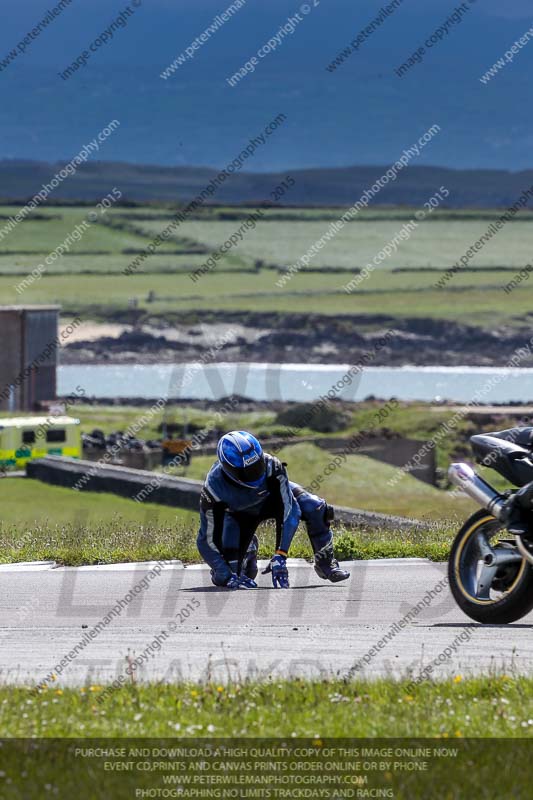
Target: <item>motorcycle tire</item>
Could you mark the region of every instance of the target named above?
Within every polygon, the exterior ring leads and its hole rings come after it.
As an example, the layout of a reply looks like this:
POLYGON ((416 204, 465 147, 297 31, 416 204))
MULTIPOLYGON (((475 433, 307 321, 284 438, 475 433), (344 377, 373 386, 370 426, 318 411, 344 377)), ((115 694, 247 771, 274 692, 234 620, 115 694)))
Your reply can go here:
POLYGON ((463 612, 472 619, 483 624, 508 624, 522 618, 533 609, 533 566, 524 559, 518 565, 509 585, 498 599, 482 599, 473 595, 465 585, 463 577, 466 568, 473 567, 464 561, 468 558, 468 547, 483 528, 498 523, 486 510, 480 510, 471 516, 464 524, 456 536, 451 549, 448 565, 449 585, 454 598, 463 612))

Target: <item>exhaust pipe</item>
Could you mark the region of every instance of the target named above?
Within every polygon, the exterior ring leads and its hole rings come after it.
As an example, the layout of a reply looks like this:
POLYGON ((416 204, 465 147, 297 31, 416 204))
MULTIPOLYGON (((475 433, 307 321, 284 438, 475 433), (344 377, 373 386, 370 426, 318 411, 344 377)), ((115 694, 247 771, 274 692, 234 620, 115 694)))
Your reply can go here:
MULTIPOLYGON (((502 510, 505 500, 499 493, 478 475, 469 465, 462 463, 454 463, 449 466, 448 474, 449 480, 458 487, 495 517, 500 519, 502 510)), ((520 536, 515 536, 517 549, 522 557, 531 564, 533 565, 533 554, 525 546, 520 536)))
POLYGON ((462 463, 452 463, 449 468, 448 475, 450 481, 458 487, 481 506, 491 513, 495 517, 499 519, 501 514, 505 499, 492 487, 475 472, 468 464, 462 463))

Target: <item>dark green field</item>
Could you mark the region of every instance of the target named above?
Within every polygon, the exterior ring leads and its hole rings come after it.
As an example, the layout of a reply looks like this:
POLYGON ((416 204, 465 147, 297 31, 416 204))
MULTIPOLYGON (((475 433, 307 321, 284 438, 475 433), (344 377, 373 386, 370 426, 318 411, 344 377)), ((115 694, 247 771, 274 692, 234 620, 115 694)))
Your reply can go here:
MULTIPOLYGON (((70 249, 45 270, 43 276, 19 294, 14 287, 45 259, 87 215, 91 208, 59 207, 40 211, 37 219, 24 221, 0 240, 0 294, 3 302, 60 302, 66 314, 80 312, 93 318, 108 319, 113 313, 127 309, 132 300, 153 317, 171 312, 221 311, 376 315, 384 313, 394 318, 428 318, 454 320, 482 325, 525 325, 531 311, 532 289, 526 279, 510 301, 502 288, 529 262, 533 248, 533 224, 529 212, 509 223, 441 290, 434 285, 485 231, 500 211, 467 212, 435 211, 350 295, 342 288, 389 242, 414 214, 414 209, 363 211, 312 258, 310 264, 281 288, 275 284, 287 267, 293 264, 325 233, 331 221, 342 215, 342 209, 265 209, 264 218, 217 262, 216 268, 194 283, 189 276, 237 230, 252 209, 207 208, 182 223, 165 242, 130 275, 121 274, 173 217, 172 208, 113 208, 100 217, 70 249)), ((1 206, 2 225, 18 208, 1 206)))

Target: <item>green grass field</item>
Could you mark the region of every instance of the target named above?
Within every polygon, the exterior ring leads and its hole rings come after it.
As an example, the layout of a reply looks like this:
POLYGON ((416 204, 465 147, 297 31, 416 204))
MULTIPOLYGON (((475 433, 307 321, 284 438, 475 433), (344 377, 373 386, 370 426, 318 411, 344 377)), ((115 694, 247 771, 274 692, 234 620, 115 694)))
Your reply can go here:
MULTIPOLYGON (((111 494, 83 492, 52 486, 28 479, 9 478, 0 480, 0 505, 2 509, 0 524, 0 563, 37 560, 54 560, 61 564, 72 565, 165 559, 181 559, 187 564, 201 561, 195 544, 199 518, 197 513, 151 504, 141 504, 111 494)), ((385 557, 427 557, 437 561, 447 558, 455 526, 450 522, 428 524, 414 531, 348 530, 339 524, 335 529, 335 547, 339 559, 363 559, 385 557)), ((312 559, 312 550, 305 530, 301 525, 291 546, 291 556, 312 559)), ((270 558, 275 548, 275 531, 269 523, 260 527, 260 557, 270 558)))
MULTIPOLYGON (((194 513, 151 504, 143 505, 108 494, 80 493, 31 481, 11 478, 0 482, 2 548, 0 558, 5 561, 52 558, 64 563, 86 563, 144 559, 153 557, 180 558, 187 562, 199 560, 194 541, 199 517, 194 513), (19 542, 29 531, 29 541, 20 549, 19 542)), ((446 560, 452 537, 462 522, 474 509, 472 502, 404 475, 398 483, 388 487, 387 481, 397 475, 396 468, 356 454, 348 456, 341 469, 325 477, 317 491, 332 503, 385 513, 415 517, 425 522, 422 528, 409 533, 369 530, 348 531, 336 526, 336 546, 339 557, 344 559, 402 556, 428 557, 435 560, 446 560)), ((425 440, 434 436, 455 413, 453 409, 413 402, 392 409, 387 419, 388 429, 404 436, 425 440)), ((309 443, 283 447, 278 455, 288 463, 290 477, 304 485, 310 485, 323 474, 332 457, 330 453, 309 443)), ((76 405, 70 412, 81 418, 83 431, 100 428, 107 432, 127 429, 146 411, 137 407, 88 405, 76 405)), ((288 429, 276 423, 275 411, 265 409, 229 415, 226 427, 251 430, 261 438, 282 434, 288 429)), ((468 454, 467 437, 480 425, 465 417, 457 427, 455 435, 442 438, 437 449, 438 463, 444 469, 451 459, 468 454)), ((166 421, 206 426, 212 412, 192 407, 170 406, 166 421)), ((375 413, 376 403, 366 402, 351 408, 351 420, 343 434, 347 437, 367 427, 375 413)), ((212 455, 193 455, 190 466, 172 472, 201 481, 215 459, 212 455)), ((292 552, 294 556, 311 558, 307 535, 302 530, 294 540, 292 552)), ((157 438, 163 414, 159 411, 138 434, 145 438, 157 438)), ((272 532, 267 526, 261 538, 261 554, 268 558, 273 546, 272 532)), ((512 420, 502 419, 499 427, 511 426, 512 420)), ((313 430, 305 427, 300 433, 312 436, 313 430)), ((494 483, 494 473, 487 476, 494 483)))
POLYGON ((194 543, 198 515, 185 510, 152 504, 142 504, 107 493, 80 492, 23 478, 0 479, 0 562, 7 563, 17 561, 52 560, 71 565, 148 560, 154 558, 199 560, 194 543))
MULTIPOLYGON (((410 239, 400 243, 396 252, 382 266, 387 271, 398 266, 449 268, 486 231, 489 223, 485 220, 455 220, 434 218, 420 223, 410 239)), ((296 262, 311 245, 324 234, 330 224, 326 221, 292 221, 266 222, 261 220, 254 229, 248 232, 243 243, 239 245, 239 252, 250 259, 261 258, 271 263, 286 266, 296 262)), ((391 240, 402 226, 403 220, 387 219, 387 212, 383 211, 380 218, 350 222, 325 248, 312 259, 312 266, 329 266, 350 269, 365 266, 383 246, 391 240)), ((472 259, 471 265, 482 266, 522 265, 530 260, 533 242, 533 228, 530 224, 516 223, 507 226, 472 259)), ((238 223, 190 221, 179 227, 183 234, 216 248, 238 228, 238 223)), ((158 233, 157 223, 148 223, 145 228, 152 236, 158 233)))
MULTIPOLYGON (((1 531, 3 547, 0 551, 0 559, 6 561, 52 558, 64 563, 87 563, 145 559, 154 557, 179 558, 190 563, 198 560, 195 544, 198 516, 194 513, 151 504, 142 505, 110 494, 80 493, 31 481, 11 479, 0 481, 1 531)), ((387 482, 398 475, 396 468, 361 455, 347 455, 341 468, 324 478, 317 491, 332 503, 385 513, 415 517, 423 521, 422 528, 408 533, 370 530, 347 531, 336 525, 336 546, 339 557, 344 559, 402 556, 428 557, 435 560, 446 560, 453 536, 462 522, 475 509, 472 502, 405 475, 390 487, 387 482)), ((386 422, 388 430, 421 441, 433 438, 456 413, 451 407, 419 403, 405 403, 392 408, 386 422)), ((278 455, 287 462, 290 477, 308 487, 323 474, 333 455, 309 442, 283 447, 278 455)), ((107 406, 80 404, 69 410, 82 420, 82 430, 102 429, 107 432, 125 430, 145 413, 146 409, 130 406, 107 406)), ((453 460, 472 459, 467 437, 476 431, 495 426, 494 422, 482 424, 466 416, 460 419, 453 435, 441 436, 437 449, 437 461, 442 470, 453 460)), ((275 435, 282 436, 288 429, 276 422, 276 412, 266 409, 228 415, 227 429, 249 429, 261 438, 275 435)), ((166 421, 203 427, 211 420, 211 411, 188 406, 169 406, 166 421)), ((350 406, 351 419, 342 435, 347 437, 369 427, 378 404, 371 401, 350 406)), ((202 480, 216 457, 193 454, 191 466, 172 471, 182 476, 202 480)), ((163 412, 158 412, 138 434, 146 439, 159 437, 163 412)), ((311 558, 307 535, 301 530, 293 543, 292 556, 311 558)), ((261 536, 261 555, 269 557, 273 546, 272 531, 267 526, 261 536)), ((501 489, 506 482, 488 469, 486 477, 501 489)), ((502 417, 495 427, 511 427, 513 419, 502 417)), ((299 433, 311 436, 316 432, 305 427, 299 433)))
POLYGON ((41 523, 39 524, 54 523, 61 526, 77 520, 89 529, 98 526, 111 527, 111 523, 119 518, 124 525, 140 526, 156 518, 163 525, 171 525, 187 522, 193 517, 192 513, 166 506, 156 506, 152 504, 140 504, 118 496, 106 493, 78 492, 72 489, 52 486, 39 481, 20 478, 10 478, 0 481, 0 492, 2 513, 0 524, 16 521, 22 524, 41 523))
POLYGON ((281 737, 442 737, 451 739, 461 737, 531 737, 533 733, 533 679, 503 676, 468 679, 459 676, 440 682, 424 682, 411 690, 408 680, 342 681, 271 680, 265 683, 219 684, 137 684, 118 689, 101 703, 97 702, 106 687, 95 685, 74 689, 49 687, 33 697, 22 687, 0 688, 0 724, 4 737, 191 737, 213 736, 238 737, 270 736, 281 737))
POLYGON ((381 679, 373 682, 332 680, 315 681, 272 679, 264 683, 150 684, 126 686, 104 699, 105 686, 91 685, 77 689, 52 688, 32 696, 25 687, 0 687, 0 723, 4 736, 0 782, 3 799, 49 796, 98 798, 105 797, 381 797, 492 800, 503 798, 525 800, 531 796, 531 739, 533 727, 533 680, 506 676, 467 679, 458 675, 443 682, 421 684, 412 692, 407 682, 381 679))
MULTIPOLYGON (((100 318, 127 307, 132 298, 153 315, 200 310, 263 311, 366 315, 385 313, 397 318, 428 317, 471 322, 478 325, 524 324, 531 310, 531 286, 525 280, 509 304, 502 288, 520 268, 528 264, 533 250, 533 227, 529 214, 506 225, 470 262, 467 270, 454 276, 442 291, 433 285, 486 230, 498 212, 437 212, 425 222, 350 295, 343 288, 355 270, 363 268, 414 213, 408 209, 370 211, 350 223, 313 258, 309 270, 296 275, 281 289, 275 285, 281 271, 294 263, 325 232, 331 220, 339 217, 343 210, 268 209, 256 228, 247 231, 242 241, 226 253, 215 269, 195 283, 188 276, 241 225, 249 209, 207 209, 179 226, 174 235, 131 276, 121 272, 169 221, 171 209, 112 209, 44 273, 43 277, 19 295, 14 287, 53 250, 88 213, 89 208, 61 207, 45 211, 50 220, 23 222, 0 241, 0 294, 5 302, 59 302, 67 313, 79 312, 100 318), (225 214, 236 219, 220 219, 225 214)), ((7 216, 17 210, 0 206, 0 214, 7 216)))
POLYGON ((124 276, 79 274, 75 281, 68 275, 43 277, 19 295, 14 288, 22 278, 0 276, 0 295, 7 304, 26 303, 58 303, 70 314, 78 313, 89 318, 107 320, 112 313, 127 310, 129 300, 135 300, 139 309, 161 316, 174 312, 186 313, 223 311, 228 312, 317 313, 329 315, 388 315, 397 319, 434 318, 490 327, 504 324, 522 326, 530 322, 532 296, 527 283, 522 285, 510 304, 502 289, 513 275, 507 273, 498 287, 491 285, 494 276, 491 272, 488 283, 481 277, 473 288, 470 275, 469 286, 463 289, 451 281, 449 289, 441 291, 433 288, 372 291, 372 278, 363 284, 361 290, 350 295, 343 291, 337 273, 331 278, 321 275, 301 275, 281 290, 274 285, 278 275, 271 272, 257 276, 235 271, 231 277, 226 274, 208 275, 198 284, 193 284, 187 276, 178 273, 170 275, 159 273, 124 276))

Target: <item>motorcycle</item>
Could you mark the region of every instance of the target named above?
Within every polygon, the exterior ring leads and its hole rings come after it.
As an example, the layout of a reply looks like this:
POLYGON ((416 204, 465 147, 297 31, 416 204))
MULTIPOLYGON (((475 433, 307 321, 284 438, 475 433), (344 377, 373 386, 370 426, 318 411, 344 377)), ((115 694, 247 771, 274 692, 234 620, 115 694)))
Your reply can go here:
MULTIPOLYGON (((526 511, 526 522, 531 532, 524 535, 511 535, 507 529, 509 523, 507 510, 509 499, 517 490, 497 491, 469 465, 464 463, 452 463, 447 474, 452 482, 482 507, 463 524, 452 545, 448 567, 449 586, 457 604, 471 618, 484 624, 504 624, 516 621, 533 609, 533 501, 530 510, 526 511)), ((533 428, 514 428, 505 431, 471 436, 470 442, 477 462, 495 470, 516 487, 523 487, 533 482, 533 428)))

